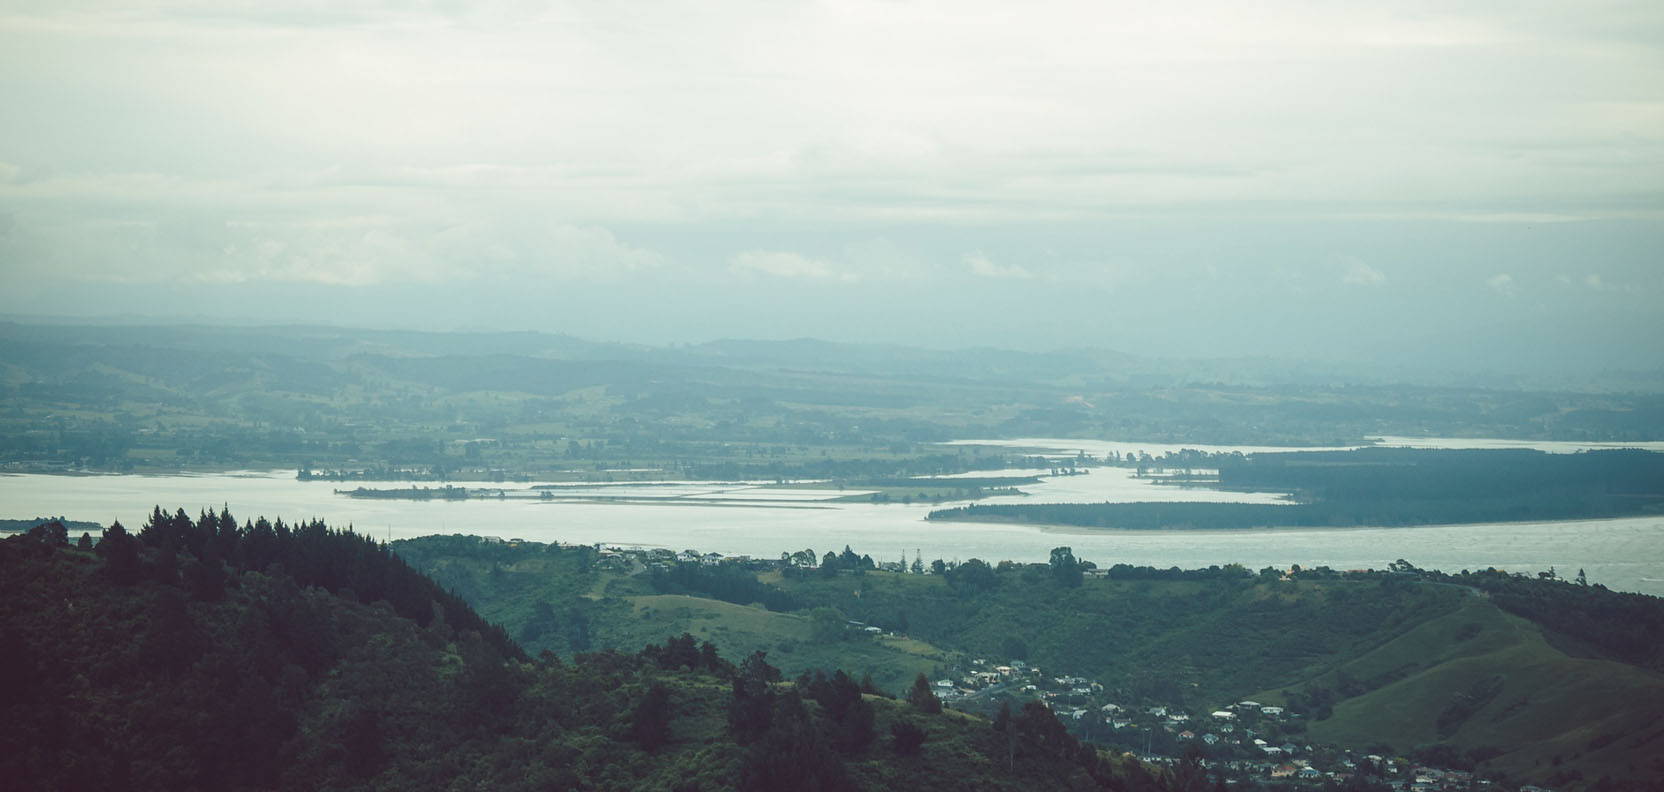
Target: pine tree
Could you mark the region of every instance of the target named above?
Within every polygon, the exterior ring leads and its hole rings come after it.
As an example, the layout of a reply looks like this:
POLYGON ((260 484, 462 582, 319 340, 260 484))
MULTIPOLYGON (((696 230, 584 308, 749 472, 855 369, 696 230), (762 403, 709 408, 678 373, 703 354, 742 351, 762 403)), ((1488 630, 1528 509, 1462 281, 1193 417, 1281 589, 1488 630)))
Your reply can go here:
POLYGON ((1004 734, 1006 740, 1008 772, 1014 769, 1014 762, 1016 739, 1016 731, 1012 723, 1012 718, 1009 701, 1002 701, 1000 709, 992 725, 993 730, 1004 734))
POLYGON ((926 739, 926 734, 920 726, 911 720, 907 719, 897 719, 891 726, 892 746, 896 753, 903 756, 916 754, 926 739))
POLYGON ((104 571, 115 584, 122 585, 130 585, 138 580, 141 571, 137 540, 128 533, 118 520, 103 532, 102 538, 95 549, 104 559, 105 564, 104 571))
POLYGON ((669 699, 669 692, 661 683, 654 683, 636 706, 631 718, 630 739, 642 747, 644 751, 652 752, 667 743, 670 737, 671 709, 669 699))
POLYGON ((939 698, 932 692, 930 683, 923 673, 918 674, 908 695, 908 700, 911 705, 920 711, 932 714, 941 712, 942 706, 939 698))
POLYGON ((774 695, 770 684, 779 680, 779 671, 766 663, 764 652, 758 650, 744 660, 732 681, 732 696, 729 706, 728 717, 730 729, 739 742, 748 742, 769 729, 774 707, 774 695))

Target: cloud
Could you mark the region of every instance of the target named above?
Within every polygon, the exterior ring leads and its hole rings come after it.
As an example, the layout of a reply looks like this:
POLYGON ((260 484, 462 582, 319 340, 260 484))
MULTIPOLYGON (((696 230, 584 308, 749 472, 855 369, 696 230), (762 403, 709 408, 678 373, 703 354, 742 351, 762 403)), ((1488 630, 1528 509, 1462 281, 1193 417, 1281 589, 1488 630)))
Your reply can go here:
POLYGON ((825 261, 810 258, 795 252, 781 251, 751 250, 739 253, 730 259, 730 270, 737 273, 762 274, 779 278, 850 283, 861 281, 859 274, 840 269, 825 261))
POLYGON ((980 277, 1001 279, 1034 280, 1037 276, 1033 272, 1019 265, 1000 265, 995 263, 984 254, 976 253, 965 257, 965 263, 973 274, 980 277))
POLYGON ((1343 282, 1350 285, 1363 286, 1378 286, 1384 283, 1387 279, 1384 274, 1372 267, 1360 261, 1354 261, 1348 269, 1343 278, 1343 282))
POLYGON ((1498 273, 1487 279, 1486 284, 1490 289, 1498 294, 1508 297, 1514 296, 1517 292, 1516 282, 1513 276, 1507 273, 1498 273))
POLYGON ((1115 8, 1040 1, 1021 12, 995 2, 664 4, 650 14, 588 2, 520 2, 65 0, 11 3, 0 14, 0 71, 9 75, 8 114, 31 121, 8 131, 6 159, 26 173, 131 168, 185 180, 234 181, 254 161, 286 172, 342 165, 409 175, 376 184, 385 194, 420 203, 431 188, 515 191, 560 208, 565 225, 758 219, 944 224, 1136 215, 1177 210, 1315 216, 1392 212, 1457 219, 1541 222, 1659 212, 1655 186, 1664 167, 1664 69, 1647 37, 1659 28, 1653 2, 1617 0, 1571 13, 1552 4, 1429 4, 1411 0, 1318 8, 1288 0, 1261 6, 1209 0, 1179 10, 1153 6, 1130 16, 1115 8))
POLYGON ((260 209, 229 207, 220 211, 184 207, 118 210, 106 219, 40 212, 8 216, 11 232, 0 234, 0 257, 12 262, 13 271, 37 280, 63 280, 86 283, 313 284, 349 287, 503 280, 606 281, 659 268, 666 260, 657 252, 629 244, 602 227, 549 224, 513 217, 434 220, 413 216, 342 213, 332 217, 294 216, 270 206, 260 209))

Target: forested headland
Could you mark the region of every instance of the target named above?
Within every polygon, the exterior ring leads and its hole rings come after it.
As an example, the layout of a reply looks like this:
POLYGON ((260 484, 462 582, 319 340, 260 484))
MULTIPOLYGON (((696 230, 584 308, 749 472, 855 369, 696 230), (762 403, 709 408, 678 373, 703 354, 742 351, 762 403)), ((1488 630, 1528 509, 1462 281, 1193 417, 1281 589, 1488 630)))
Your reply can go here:
POLYGON ((930 512, 929 519, 940 520, 1025 522, 1107 529, 1232 529, 1270 527, 1391 526, 1606 518, 1664 513, 1664 454, 1638 450, 1603 450, 1561 455, 1529 450, 1441 450, 1398 448, 1368 448, 1348 451, 1222 454, 1200 461, 1218 468, 1218 486, 1228 489, 1290 493, 1290 504, 1136 502, 1132 503, 972 505, 930 512))

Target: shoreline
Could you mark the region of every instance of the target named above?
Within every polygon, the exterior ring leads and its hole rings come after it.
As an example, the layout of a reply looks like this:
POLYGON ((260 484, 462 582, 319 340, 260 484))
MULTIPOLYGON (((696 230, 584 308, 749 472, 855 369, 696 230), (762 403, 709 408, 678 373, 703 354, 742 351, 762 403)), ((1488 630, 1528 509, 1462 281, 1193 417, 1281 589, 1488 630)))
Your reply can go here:
POLYGON ((1573 525, 1653 518, 1664 520, 1664 514, 1639 514, 1629 515, 1559 519, 1549 519, 1454 523, 1425 523, 1402 525, 1269 526, 1260 526, 1236 528, 1099 528, 1008 519, 925 519, 926 523, 977 524, 1007 526, 1031 527, 1045 534, 1091 536, 1121 534, 1238 535, 1257 532, 1278 533, 1303 532, 1334 532, 1431 528, 1457 528, 1479 526, 1524 525, 1573 525))

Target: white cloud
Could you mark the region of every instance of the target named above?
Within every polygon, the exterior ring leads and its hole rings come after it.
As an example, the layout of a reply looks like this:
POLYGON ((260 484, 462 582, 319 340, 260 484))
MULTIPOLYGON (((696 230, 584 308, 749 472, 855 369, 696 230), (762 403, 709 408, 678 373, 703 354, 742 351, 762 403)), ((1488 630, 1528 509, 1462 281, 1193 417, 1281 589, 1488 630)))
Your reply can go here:
MULTIPOLYGON (((1480 324, 1527 305, 1473 294, 1530 294, 1553 300, 1664 293, 1653 237, 1664 214, 1664 75, 1657 0, 1607 0, 1595 4, 1389 0, 1371 4, 1202 0, 1180 6, 960 0, 610 4, 568 0, 483 0, 479 3, 385 0, 0 0, 0 75, 6 75, 6 118, 0 136, 0 296, 57 291, 66 306, 82 294, 136 291, 97 284, 135 283, 264 296, 263 284, 331 284, 368 302, 416 293, 586 296, 593 328, 558 309, 536 319, 578 332, 665 333, 766 313, 751 332, 816 332, 786 301, 834 291, 878 315, 879 300, 907 301, 907 316, 826 326, 828 334, 950 327, 967 301, 1029 290, 1051 296, 977 327, 990 338, 1053 338, 1071 323, 1034 321, 1058 305, 1106 306, 1103 322, 1128 331, 1179 305, 1200 304, 1217 325, 1194 324, 1197 351, 1271 301, 1284 299, 1290 328, 1345 289, 1370 296, 1346 307, 1480 324), (1605 293, 1592 291, 1579 262, 1597 246, 1605 293), (680 320, 656 297, 670 293, 689 306, 680 320), (1353 250, 1378 268, 1327 256, 1353 250), (1573 288, 1549 293, 1562 270, 1573 288)), ((1165 328, 1145 331, 1156 346, 1191 344, 1165 328)), ((1326 342, 1305 326, 1290 338, 1326 342)))
POLYGON ((234 181, 252 160, 289 172, 347 164, 380 174, 376 187, 418 203, 429 188, 516 191, 561 210, 561 224, 772 218, 942 224, 1123 215, 1180 207, 1304 215, 1394 213, 1536 222, 1659 211, 1652 189, 1664 171, 1664 69, 1644 31, 1657 31, 1656 3, 1620 0, 1573 12, 1554 4, 1441 4, 1415 0, 1327 7, 1282 0, 1263 6, 1208 0, 1169 10, 1040 2, 1017 9, 998 2, 656 4, 652 13, 591 3, 209 2, 205 0, 67 0, 0 5, 0 71, 13 77, 7 112, 30 123, 12 126, 0 142, 21 172, 96 172, 116 165, 183 179, 234 181))
POLYGON ((965 262, 972 273, 980 277, 1003 279, 1032 280, 1037 277, 1033 272, 1019 265, 1001 265, 994 262, 985 255, 980 253, 965 256, 965 262))
POLYGON ((1385 275, 1378 270, 1360 261, 1354 261, 1348 269, 1343 278, 1344 283, 1359 286, 1377 286, 1383 284, 1387 279, 1385 275))
POLYGON ((665 260, 658 253, 625 243, 605 228, 539 223, 511 218, 475 218, 438 222, 396 215, 356 214, 344 210, 332 217, 295 216, 274 205, 256 206, 229 206, 220 211, 186 207, 143 209, 121 205, 109 218, 84 218, 74 214, 36 213, 8 217, 10 233, 0 234, 0 257, 11 261, 14 272, 38 279, 63 279, 88 283, 193 283, 216 284, 302 283, 357 287, 390 284, 433 284, 464 280, 604 281, 661 267, 665 260))
POLYGON ((781 251, 751 250, 737 254, 730 261, 730 270, 739 273, 762 274, 782 278, 851 283, 858 282, 861 278, 855 273, 839 269, 826 261, 810 258, 795 252, 781 251))

